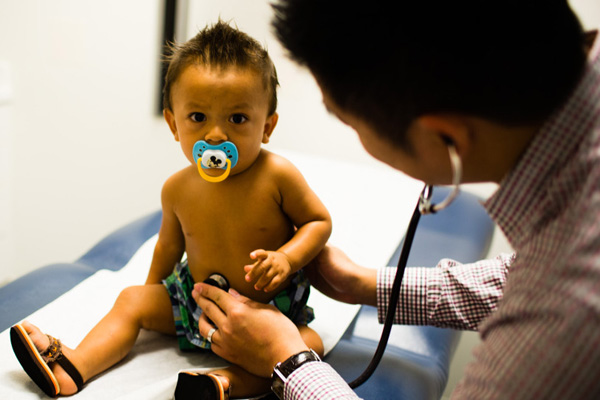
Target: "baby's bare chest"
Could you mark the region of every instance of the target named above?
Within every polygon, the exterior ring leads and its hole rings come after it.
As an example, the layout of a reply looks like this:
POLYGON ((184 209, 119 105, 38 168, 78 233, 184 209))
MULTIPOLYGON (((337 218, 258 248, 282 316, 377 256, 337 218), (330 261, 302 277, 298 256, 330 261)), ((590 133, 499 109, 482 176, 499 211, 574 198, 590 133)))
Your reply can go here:
POLYGON ((265 193, 253 193, 245 196, 205 199, 201 201, 192 198, 182 199, 186 201, 178 204, 177 214, 185 240, 186 253, 191 273, 195 281, 202 281, 212 273, 217 272, 226 276, 232 287, 241 293, 259 301, 267 301, 273 296, 255 291, 250 283, 245 281, 244 266, 253 263, 250 257, 251 252, 258 249, 277 250, 293 236, 295 228, 277 200, 265 193))
POLYGON ((202 193, 195 196, 182 196, 175 209, 185 240, 186 251, 191 271, 196 281, 202 280, 212 272, 226 272, 235 289, 235 285, 244 292, 243 266, 252 263, 249 254, 256 249, 276 250, 291 238, 295 229, 293 223, 285 213, 277 196, 269 192, 251 191, 234 196, 220 196, 213 195, 203 198, 202 193))
POLYGON ((268 193, 252 192, 229 197, 207 196, 193 197, 189 196, 183 197, 177 205, 176 213, 180 222, 185 237, 212 238, 217 238, 225 241, 229 238, 246 238, 251 239, 259 237, 263 237, 288 231, 292 223, 283 210, 279 201, 268 193))

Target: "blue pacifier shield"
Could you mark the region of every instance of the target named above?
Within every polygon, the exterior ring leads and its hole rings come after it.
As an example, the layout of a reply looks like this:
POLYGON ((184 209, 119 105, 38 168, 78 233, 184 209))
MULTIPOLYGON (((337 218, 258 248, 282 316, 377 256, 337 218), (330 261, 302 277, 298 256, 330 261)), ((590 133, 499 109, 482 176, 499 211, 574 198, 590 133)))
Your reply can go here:
POLYGON ((238 152, 236 146, 231 142, 227 141, 216 145, 212 145, 201 139, 200 141, 196 142, 193 148, 193 156, 196 163, 201 159, 201 166, 205 169, 218 168, 223 169, 227 169, 227 165, 226 161, 228 158, 231 162, 231 169, 237 164, 238 158, 238 152))

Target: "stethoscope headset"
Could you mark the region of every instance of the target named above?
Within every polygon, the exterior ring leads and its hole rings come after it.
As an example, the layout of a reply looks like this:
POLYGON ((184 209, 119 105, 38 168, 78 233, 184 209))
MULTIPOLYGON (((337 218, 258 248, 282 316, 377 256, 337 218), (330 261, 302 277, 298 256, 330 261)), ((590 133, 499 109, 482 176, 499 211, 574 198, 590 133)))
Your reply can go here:
POLYGON ((452 172, 452 180, 453 190, 444 200, 437 204, 432 203, 433 186, 429 185, 425 185, 419 197, 418 203, 414 210, 405 235, 403 244, 397 266, 397 269, 393 284, 389 303, 380 340, 374 355, 370 363, 361 375, 353 381, 349 382, 349 386, 354 389, 361 385, 371 377, 381 360, 388 342, 399 299, 401 289, 401 285, 410 251, 421 215, 433 214, 449 206, 459 193, 459 188, 462 177, 462 163, 457 151, 453 143, 447 140, 447 142, 452 172))

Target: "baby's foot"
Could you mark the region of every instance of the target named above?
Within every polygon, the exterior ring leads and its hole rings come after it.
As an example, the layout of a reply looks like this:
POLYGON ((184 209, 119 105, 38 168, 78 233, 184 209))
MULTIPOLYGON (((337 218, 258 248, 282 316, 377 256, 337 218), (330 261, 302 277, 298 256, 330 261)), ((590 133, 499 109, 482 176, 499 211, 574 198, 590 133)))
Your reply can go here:
POLYGON ((188 398, 211 399, 223 399, 228 400, 230 397, 230 392, 231 386, 228 378, 224 376, 212 373, 205 374, 188 371, 183 371, 179 373, 174 395, 175 399, 188 398))
POLYGON ((226 396, 230 396, 231 394, 230 389, 230 383, 228 378, 222 375, 213 374, 215 375, 219 380, 221 383, 226 396))
MULTIPOLYGON (((71 377, 58 363, 54 362, 50 366, 60 386, 60 395, 70 395, 75 394, 78 390, 75 383, 71 377)), ((41 332, 39 328, 26 321, 24 321, 21 325, 25 330, 36 347, 36 348, 40 353, 47 349, 50 344, 50 341, 47 335, 41 332)), ((73 351, 62 344, 62 351, 65 357, 72 360, 73 351)))

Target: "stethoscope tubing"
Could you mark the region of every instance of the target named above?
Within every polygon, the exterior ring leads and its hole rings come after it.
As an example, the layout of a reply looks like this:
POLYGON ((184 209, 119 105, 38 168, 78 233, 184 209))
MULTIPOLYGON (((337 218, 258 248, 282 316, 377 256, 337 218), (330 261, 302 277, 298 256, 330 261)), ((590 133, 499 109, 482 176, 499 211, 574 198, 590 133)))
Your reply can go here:
POLYGON ((420 209, 422 198, 421 196, 416 206, 408 226, 397 267, 397 269, 392 288, 390 299, 380 340, 371 362, 360 376, 348 384, 353 390, 361 385, 371 377, 381 360, 388 342, 394 318, 398 303, 402 281, 410 252, 421 214, 420 209))
POLYGON ((433 214, 449 206, 459 194, 461 180, 462 178, 462 162, 454 145, 449 142, 448 147, 453 178, 453 189, 449 195, 439 203, 435 204, 431 202, 433 187, 430 185, 425 185, 420 195, 407 229, 399 259, 390 297, 381 337, 373 357, 370 363, 361 375, 353 381, 349 382, 349 386, 354 389, 361 385, 371 377, 381 360, 388 342, 395 315, 399 300, 402 282, 411 248, 413 243, 416 231, 421 215, 433 214))

